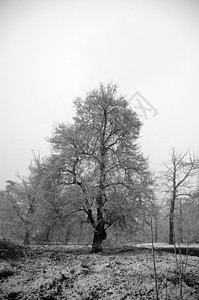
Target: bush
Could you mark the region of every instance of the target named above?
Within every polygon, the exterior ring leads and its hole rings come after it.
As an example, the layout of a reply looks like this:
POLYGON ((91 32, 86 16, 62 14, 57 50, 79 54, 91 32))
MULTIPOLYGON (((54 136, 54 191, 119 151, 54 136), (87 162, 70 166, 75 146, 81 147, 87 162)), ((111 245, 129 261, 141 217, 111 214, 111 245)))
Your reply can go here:
POLYGON ((0 259, 16 259, 24 257, 24 247, 22 247, 22 246, 12 242, 11 241, 4 238, 2 239, 0 239, 0 259))
POLYGON ((13 275, 15 273, 11 270, 6 268, 7 269, 0 270, 0 280, 5 279, 8 277, 13 275))

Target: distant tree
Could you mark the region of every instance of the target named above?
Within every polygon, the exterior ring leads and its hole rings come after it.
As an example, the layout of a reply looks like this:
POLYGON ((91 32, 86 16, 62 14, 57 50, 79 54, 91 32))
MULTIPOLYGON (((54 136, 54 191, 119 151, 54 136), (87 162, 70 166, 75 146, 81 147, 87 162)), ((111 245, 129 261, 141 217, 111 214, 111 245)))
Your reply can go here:
MULTIPOLYGON (((168 195, 169 203, 169 244, 174 244, 174 225, 175 215, 176 201, 182 199, 189 199, 192 195, 194 184, 197 182, 193 180, 197 174, 198 161, 195 157, 190 155, 189 150, 185 153, 179 152, 174 149, 172 149, 170 153, 170 159, 168 163, 164 163, 165 171, 162 172, 162 178, 164 185, 166 194, 168 195)), ((179 218, 182 218, 182 206, 179 202, 179 206, 181 213, 179 218)), ((180 230, 182 230, 182 219, 180 224, 180 230)))
POLYGON ((5 198, 5 191, 1 190, 0 191, 0 237, 4 237, 5 236, 7 232, 6 232, 7 230, 5 229, 6 225, 5 222, 7 218, 8 210, 7 212, 7 207, 6 203, 7 205, 5 198))
POLYGON ((56 163, 53 157, 40 158, 40 155, 34 155, 34 156, 30 168, 31 175, 35 178, 33 179, 39 183, 39 200, 37 205, 38 207, 36 215, 36 219, 34 236, 34 240, 39 243, 55 242, 59 241, 65 243, 69 240, 71 234, 74 234, 74 231, 72 230, 74 218, 73 214, 78 212, 80 209, 75 209, 73 203, 70 199, 75 197, 71 188, 63 189, 62 185, 58 184, 58 180, 57 176, 54 171, 56 163), (68 199, 66 202, 66 198, 68 199))
POLYGON ((2 190, 0 192, 0 237, 5 237, 9 238, 12 236, 13 228, 13 224, 15 221, 13 217, 14 214, 11 203, 7 201, 5 196, 5 192, 6 191, 2 190))
POLYGON ((27 246, 30 242, 31 231, 34 223, 34 219, 37 206, 38 202, 38 187, 35 183, 33 179, 31 177, 27 178, 23 177, 22 179, 20 176, 20 182, 11 181, 7 181, 6 189, 5 194, 6 199, 10 201, 16 214, 22 222, 25 228, 24 243, 27 246))
POLYGON ((185 239, 190 242, 198 243, 199 241, 199 187, 198 176, 197 174, 196 184, 196 188, 193 192, 192 196, 188 199, 182 199, 181 204, 179 210, 181 218, 179 218, 180 221, 183 220, 182 224, 180 224, 181 232, 183 229, 183 235, 185 235, 185 239))
POLYGON ((56 126, 53 134, 49 141, 52 147, 51 161, 48 179, 57 193, 56 200, 58 196, 69 204, 68 211, 65 215, 74 213, 85 214, 94 231, 92 252, 98 252, 102 251, 102 244, 107 235, 107 228, 118 222, 124 227, 130 224, 134 226, 147 222, 148 216, 152 211, 154 207, 153 182, 151 174, 148 167, 147 159, 143 157, 138 145, 138 141, 141 125, 136 113, 131 110, 127 102, 123 96, 117 98, 117 86, 113 84, 103 85, 101 83, 99 89, 95 89, 88 93, 85 100, 78 98, 74 102, 76 109, 76 113, 73 124, 59 124, 56 126))

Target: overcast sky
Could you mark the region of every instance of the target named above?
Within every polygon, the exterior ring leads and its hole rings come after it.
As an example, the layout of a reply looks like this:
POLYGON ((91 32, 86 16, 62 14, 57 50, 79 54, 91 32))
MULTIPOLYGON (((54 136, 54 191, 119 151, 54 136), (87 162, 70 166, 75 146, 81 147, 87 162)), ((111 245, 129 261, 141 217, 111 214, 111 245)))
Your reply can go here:
POLYGON ((0 189, 4 189, 6 180, 16 180, 16 174, 26 175, 28 166, 32 157, 32 150, 43 155, 49 154, 49 145, 44 138, 51 135, 53 128, 53 123, 70 121, 74 113, 73 106, 73 100, 78 96, 84 97, 86 92, 98 86, 100 82, 107 83, 111 81, 119 84, 119 93, 126 94, 129 100, 138 90, 144 98, 134 97, 130 102, 134 108, 139 101, 150 109, 143 120, 144 124, 141 133, 141 143, 144 154, 150 157, 152 169, 158 169, 162 161, 168 160, 168 152, 172 147, 184 151, 189 148, 198 153, 199 139, 198 132, 199 116, 199 1, 195 0, 179 1, 119 0, 105 1, 46 0, 0 0, 0 137, 1 141, 0 156, 0 189), (156 109, 158 113, 154 117, 156 109))

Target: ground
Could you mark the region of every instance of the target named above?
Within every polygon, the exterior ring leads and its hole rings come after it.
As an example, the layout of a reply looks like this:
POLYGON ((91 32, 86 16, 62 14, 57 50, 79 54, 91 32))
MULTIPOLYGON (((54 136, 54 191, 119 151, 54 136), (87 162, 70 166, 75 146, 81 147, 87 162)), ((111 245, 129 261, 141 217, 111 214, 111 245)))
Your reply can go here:
MULTIPOLYGON (((111 251, 106 251, 101 254, 89 254, 89 249, 79 249, 79 251, 69 251, 63 247, 51 248, 46 247, 33 249, 25 257, 17 260, 9 259, 0 259, 0 300, 7 299, 44 299, 48 300, 59 299, 65 299, 69 300, 76 299, 80 300, 105 299, 119 300, 124 299, 130 300, 135 299, 155 299, 155 291, 154 268, 151 250, 136 249, 129 251, 123 249, 111 251)), ((156 251, 155 256, 159 299, 199 299, 199 257, 190 256, 187 261, 185 256, 177 256, 173 254, 160 251, 156 251), (179 263, 178 266, 187 266, 182 275, 182 289, 183 297, 180 298, 179 269, 176 262, 176 257, 179 263)))

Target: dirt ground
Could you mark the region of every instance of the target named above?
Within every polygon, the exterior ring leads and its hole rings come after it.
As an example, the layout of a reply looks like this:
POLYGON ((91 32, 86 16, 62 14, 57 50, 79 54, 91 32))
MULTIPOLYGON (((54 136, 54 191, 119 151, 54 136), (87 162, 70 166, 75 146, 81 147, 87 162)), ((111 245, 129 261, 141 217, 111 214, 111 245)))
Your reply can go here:
MULTIPOLYGON (((106 252, 102 254, 89 254, 89 251, 68 252, 61 249, 34 249, 22 259, 14 260, 10 259, 6 260, 0 259, 0 300, 7 299, 44 299, 48 300, 59 299, 68 299, 88 300, 97 299, 116 300, 125 299, 129 300, 136 299, 155 299, 156 292, 155 291, 154 268, 151 250, 137 249, 133 251, 122 251, 106 252)), ((195 299, 199 300, 199 257, 190 256, 186 261, 186 256, 182 256, 164 252, 158 251, 155 255, 157 277, 158 293, 159 299, 185 299, 190 300, 195 299), (181 286, 182 294, 180 297, 180 287, 181 286), (181 268, 182 272, 178 272, 181 268)))

